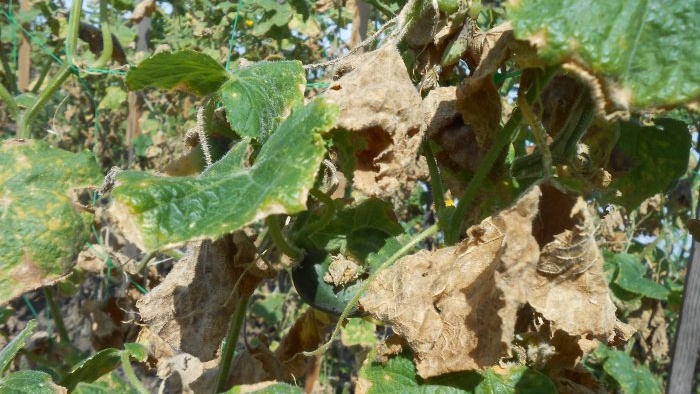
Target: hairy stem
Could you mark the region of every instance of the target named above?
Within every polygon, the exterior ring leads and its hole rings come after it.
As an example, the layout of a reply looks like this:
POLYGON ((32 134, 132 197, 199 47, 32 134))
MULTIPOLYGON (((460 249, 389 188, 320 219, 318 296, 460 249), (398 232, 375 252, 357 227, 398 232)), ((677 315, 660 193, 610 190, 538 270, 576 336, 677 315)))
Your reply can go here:
POLYGON ((546 138, 547 133, 542 126, 541 122, 536 118, 529 105, 524 98, 524 96, 518 96, 518 105, 521 110, 526 121, 530 127, 538 149, 541 152, 542 158, 543 173, 544 179, 549 179, 551 176, 552 156, 546 138))
POLYGON ((31 135, 31 126, 37 114, 45 105, 53 94, 61 87, 64 82, 73 71, 73 64, 71 60, 75 53, 77 46, 77 40, 79 32, 80 21, 82 6, 82 0, 74 0, 68 23, 68 29, 66 39, 66 61, 51 82, 47 85, 46 89, 39 94, 37 98, 32 104, 19 118, 17 132, 19 138, 29 138, 31 135))
POLYGON ((305 226, 295 235, 295 239, 300 239, 316 232, 324 228, 332 220, 335 215, 336 209, 334 202, 329 196, 315 188, 310 190, 310 194, 316 198, 324 204, 322 216, 317 221, 305 226))
POLYGON ((82 0, 74 0, 72 8, 69 16, 67 33, 66 38, 66 63, 70 65, 74 65, 74 58, 77 54, 77 42, 79 34, 80 23, 82 8, 82 0))
POLYGON ((226 383, 228 380, 228 375, 238 339, 244 320, 247 308, 249 297, 244 296, 240 296, 234 312, 231 317, 227 334, 222 347, 221 360, 218 371, 216 388, 214 394, 219 393, 225 390, 226 383))
POLYGON ((56 75, 47 86, 45 90, 40 93, 37 98, 27 110, 19 117, 18 126, 18 138, 30 138, 31 134, 31 125, 39 111, 43 108, 50 98, 62 85, 72 72, 71 66, 64 64, 56 75))

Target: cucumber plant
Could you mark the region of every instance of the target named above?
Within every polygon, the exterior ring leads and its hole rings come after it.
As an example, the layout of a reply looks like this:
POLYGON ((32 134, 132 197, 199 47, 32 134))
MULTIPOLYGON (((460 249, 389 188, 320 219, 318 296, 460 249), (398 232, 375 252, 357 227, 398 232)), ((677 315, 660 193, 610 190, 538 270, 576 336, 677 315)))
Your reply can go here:
MULTIPOLYGON (((110 173, 100 193, 109 200, 108 215, 115 230, 149 259, 162 253, 187 255, 175 264, 188 265, 193 278, 167 279, 136 303, 142 314, 159 314, 166 328, 151 324, 143 331, 181 354, 188 325, 197 319, 210 322, 224 309, 231 315, 226 333, 212 326, 208 338, 220 351, 194 356, 201 365, 218 357, 216 369, 188 381, 190 390, 223 392, 244 379, 234 373, 256 350, 249 346, 233 358, 249 305, 266 277, 289 274, 301 299, 315 310, 301 315, 274 352, 262 344, 267 362, 256 364, 275 385, 268 390, 299 390, 280 381, 292 382, 297 358, 322 354, 349 319, 370 316, 398 334, 372 350, 358 375, 358 392, 382 392, 394 388, 464 392, 553 392, 573 387, 597 391, 601 382, 615 389, 660 391, 648 368, 635 370, 630 355, 609 348, 627 341, 636 313, 652 303, 671 303, 680 281, 663 270, 679 254, 670 249, 661 257, 638 238, 646 231, 638 217, 640 203, 659 224, 653 232, 686 219, 688 209, 651 209, 649 199, 671 191, 682 178, 694 188, 697 182, 688 166, 692 146, 687 111, 679 108, 700 99, 697 53, 690 50, 698 33, 698 1, 675 4, 616 2, 601 4, 547 0, 510 1, 503 9, 489 1, 368 1, 385 16, 388 32, 375 50, 315 65, 296 60, 236 61, 232 70, 207 53, 186 49, 156 53, 128 69, 124 81, 129 90, 185 91, 198 98, 196 124, 187 138, 200 158, 188 176, 172 176, 129 169, 110 173), (201 286, 201 276, 213 270, 209 264, 223 264, 222 275, 232 274, 230 286, 202 290, 229 294, 223 306, 204 302, 186 314, 183 305, 190 301, 172 282, 201 286), (308 76, 329 78, 328 89, 306 98, 308 76), (618 224, 603 213, 613 205, 625 212, 618 224), (625 245, 617 250, 611 240, 622 235, 625 245), (422 204, 411 203, 409 195, 431 200, 422 204), (334 72, 317 72, 336 65, 334 72)), ((95 193, 102 174, 88 154, 73 154, 27 138, 34 115, 70 75, 82 2, 75 0, 66 41, 67 61, 56 80, 23 113, 5 87, 0 94, 18 125, 18 140, 5 140, 0 149, 1 303, 64 279, 79 248, 90 233, 91 208, 71 201, 71 189, 92 186, 95 193)), ((135 378, 129 359, 147 360, 140 345, 128 344, 125 350, 107 349, 75 365, 71 372, 57 378, 36 372, 21 388, 76 389, 121 364, 136 391, 146 390, 135 378)), ((273 34, 298 21, 289 4, 262 3, 235 10, 252 13, 253 35, 273 34)), ((4 370, 35 325, 31 324, 0 355, 4 370)), ((93 66, 104 66, 111 53, 111 32, 106 26, 102 54, 93 66)), ((0 385, 16 389, 19 371, 0 378, 0 385)), ((175 355, 158 366, 164 370, 174 365, 175 355)), ((378 42, 382 29, 362 47, 378 42)))

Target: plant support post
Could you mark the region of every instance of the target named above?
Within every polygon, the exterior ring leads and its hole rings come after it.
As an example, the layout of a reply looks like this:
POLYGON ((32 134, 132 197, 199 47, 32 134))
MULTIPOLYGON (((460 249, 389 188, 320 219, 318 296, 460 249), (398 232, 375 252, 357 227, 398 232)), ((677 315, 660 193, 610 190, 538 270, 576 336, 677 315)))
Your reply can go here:
MULTIPOLYGON (((694 240, 693 249, 688 263, 687 272, 682 301, 682 306, 678 321, 678 327, 671 361, 667 391, 668 394, 685 393, 691 393, 700 344, 700 254, 698 250, 700 246, 699 240, 694 240)), ((696 211, 700 213, 700 200, 696 211)))

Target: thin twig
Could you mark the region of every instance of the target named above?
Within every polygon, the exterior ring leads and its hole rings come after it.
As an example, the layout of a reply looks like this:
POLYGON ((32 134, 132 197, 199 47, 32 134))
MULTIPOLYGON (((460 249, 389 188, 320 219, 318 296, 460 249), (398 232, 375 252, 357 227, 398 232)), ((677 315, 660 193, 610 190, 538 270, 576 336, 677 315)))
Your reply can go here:
POLYGON ((324 62, 313 64, 304 65, 303 68, 306 70, 312 70, 332 66, 338 63, 344 59, 355 54, 363 48, 372 43, 389 27, 395 24, 398 18, 393 18, 387 22, 377 30, 374 34, 363 41, 356 47, 351 50, 347 53, 334 59, 324 62))

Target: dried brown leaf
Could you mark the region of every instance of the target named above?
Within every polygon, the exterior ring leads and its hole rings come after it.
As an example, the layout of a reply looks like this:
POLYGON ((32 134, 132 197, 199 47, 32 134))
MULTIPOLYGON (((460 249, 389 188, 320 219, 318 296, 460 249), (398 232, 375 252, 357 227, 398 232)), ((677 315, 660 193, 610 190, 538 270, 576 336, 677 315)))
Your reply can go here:
POLYGON ((311 308, 298 318, 284 337, 275 351, 275 355, 284 367, 284 378, 289 379, 295 376, 302 376, 306 369, 306 359, 301 353, 307 351, 312 351, 316 349, 324 343, 326 334, 332 329, 336 319, 325 313, 311 308))
POLYGON ((156 0, 143 0, 136 5, 130 18, 134 22, 139 22, 145 17, 150 17, 156 9, 156 0))
POLYGON ((364 271, 363 266, 354 261, 340 254, 335 256, 331 256, 332 260, 326 273, 323 278, 324 281, 335 286, 347 286, 356 280, 364 271))
POLYGON ((414 189, 416 179, 424 177, 427 171, 424 162, 420 161, 417 155, 425 128, 420 107, 421 99, 409 76, 403 61, 397 49, 393 46, 387 46, 381 49, 352 58, 340 66, 338 71, 348 71, 330 86, 326 97, 341 108, 341 112, 337 126, 357 134, 366 140, 367 148, 355 153, 358 163, 353 173, 354 188, 363 195, 388 200, 400 199, 414 189))
POLYGON ((143 321, 155 333, 176 349, 189 353, 204 361, 212 360, 227 329, 229 317, 236 305, 235 298, 241 295, 251 295, 258 283, 270 272, 263 271, 255 265, 255 248, 244 235, 237 233, 215 241, 201 241, 190 247, 186 257, 176 264, 165 280, 137 303, 143 321), (232 294, 234 285, 243 274, 237 294, 232 294))
POLYGON ((563 225, 564 231, 554 235, 552 240, 543 246, 536 273, 529 284, 528 302, 549 321, 551 321, 554 329, 560 329, 571 335, 584 335, 589 334, 604 340, 613 332, 616 322, 615 307, 610 298, 609 291, 603 270, 603 261, 594 239, 593 219, 584 200, 580 197, 574 199, 551 187, 543 188, 542 210, 552 212, 548 216, 543 213, 542 218, 553 218, 559 212, 571 212, 568 216, 569 223, 562 223, 559 216, 556 226, 543 221, 543 228, 555 228, 563 225), (562 207, 560 211, 552 210, 557 206, 562 207), (572 204, 566 209, 566 204, 572 204))
POLYGON ((663 307, 660 302, 656 301, 646 300, 640 310, 633 312, 629 318, 629 325, 635 329, 640 335, 640 344, 644 353, 649 354, 656 360, 662 360, 668 358, 669 346, 666 334, 666 324, 663 307))
POLYGON ((442 130, 454 123, 460 115, 457 111, 456 104, 456 87, 441 87, 431 90, 423 100, 421 104, 425 123, 427 127, 426 132, 428 138, 432 138, 442 130))
POLYGON ((381 272, 361 301, 361 306, 375 317, 392 325, 395 332, 404 337, 416 356, 418 374, 424 378, 456 371, 487 368, 507 354, 513 331, 517 309, 524 295, 508 292, 496 285, 495 271, 501 267, 501 257, 511 247, 522 264, 535 266, 539 256, 535 239, 531 235, 531 221, 536 214, 540 191, 534 188, 514 206, 470 229, 468 239, 459 245, 404 257, 390 268, 381 272))
POLYGON ((418 374, 424 378, 457 371, 488 368, 509 354, 519 312, 527 303, 548 322, 552 335, 546 339, 561 354, 558 360, 572 366, 584 353, 577 338, 586 337, 605 339, 613 332, 616 320, 602 269, 602 262, 593 238, 591 219, 583 199, 561 193, 550 187, 536 187, 519 199, 515 205, 468 229, 469 238, 459 245, 404 257, 388 269, 380 273, 360 302, 363 308, 375 317, 393 326, 394 331, 405 338, 415 355, 418 374), (564 269, 544 274, 537 267, 553 265, 564 269), (561 212, 572 212, 568 217, 561 217, 561 212), (533 229, 533 222, 537 222, 542 228, 533 229), (544 252, 540 260, 540 243, 544 252))
POLYGON ((500 95, 496 86, 491 78, 467 78, 462 82, 457 90, 457 99, 456 106, 457 110, 462 116, 465 125, 469 126, 474 132, 478 146, 481 151, 485 151, 489 149, 497 131, 500 125, 502 105, 500 95))
POLYGON ((274 380, 282 380, 285 372, 284 367, 276 355, 269 348, 264 337, 260 337, 260 343, 254 347, 249 347, 244 351, 237 355, 232 362, 231 367, 228 384, 233 385, 252 384, 265 381, 274 380))

